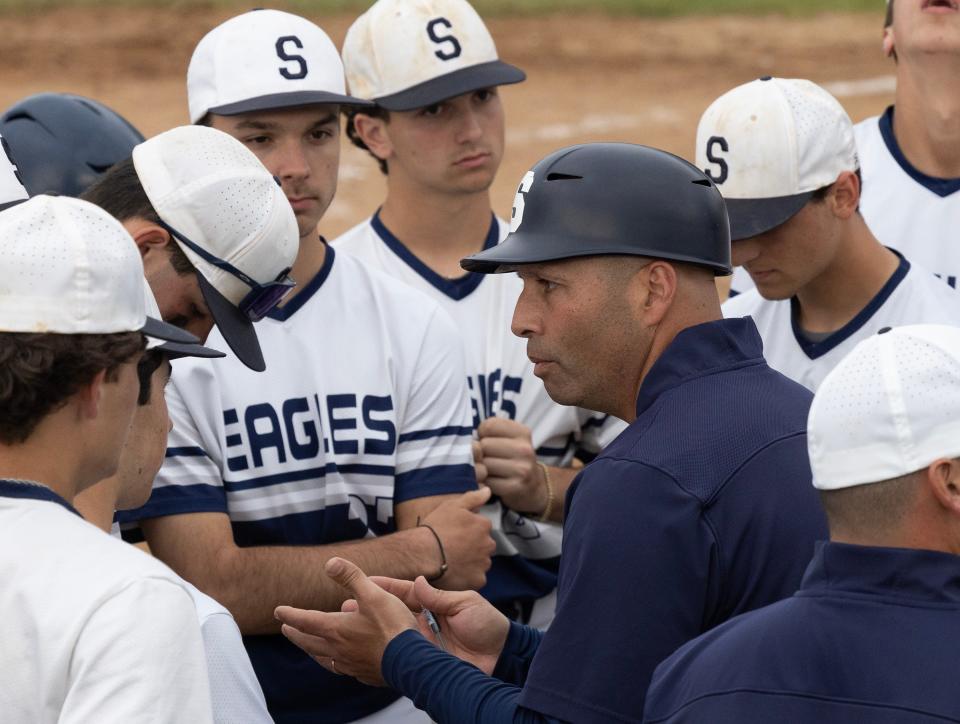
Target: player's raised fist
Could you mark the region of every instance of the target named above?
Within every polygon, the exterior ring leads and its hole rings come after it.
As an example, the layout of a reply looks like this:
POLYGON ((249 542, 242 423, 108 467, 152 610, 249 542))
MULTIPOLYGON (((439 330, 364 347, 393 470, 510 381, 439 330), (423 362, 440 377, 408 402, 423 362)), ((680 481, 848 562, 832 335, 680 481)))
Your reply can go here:
POLYGON ((478 431, 486 475, 485 483, 510 509, 520 512, 541 514, 547 503, 547 491, 543 471, 538 465, 530 429, 521 423, 501 417, 490 417, 480 424, 478 431))

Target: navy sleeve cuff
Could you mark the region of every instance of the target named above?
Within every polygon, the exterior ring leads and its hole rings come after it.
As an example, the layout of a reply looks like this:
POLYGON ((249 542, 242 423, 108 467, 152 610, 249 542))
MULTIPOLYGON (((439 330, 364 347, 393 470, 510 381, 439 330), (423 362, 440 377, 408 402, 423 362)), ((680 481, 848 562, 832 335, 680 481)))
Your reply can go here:
POLYGON ((388 686, 411 699, 418 708, 427 712, 434 721, 468 724, 501 724, 508 721, 517 724, 531 724, 554 723, 558 721, 516 704, 522 689, 489 677, 475 667, 437 648, 417 632, 408 630, 395 637, 386 648, 381 666, 384 679, 388 686))
POLYGON ((511 622, 506 641, 493 673, 494 678, 505 682, 522 686, 526 679, 530 664, 542 639, 543 633, 535 628, 523 625, 516 622, 511 622))

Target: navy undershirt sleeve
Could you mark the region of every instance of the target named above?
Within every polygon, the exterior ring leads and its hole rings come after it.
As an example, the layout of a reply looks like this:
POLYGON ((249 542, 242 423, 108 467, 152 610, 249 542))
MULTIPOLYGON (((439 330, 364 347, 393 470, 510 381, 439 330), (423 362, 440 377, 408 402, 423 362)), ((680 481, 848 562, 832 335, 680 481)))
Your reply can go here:
POLYGON ((542 632, 534 628, 517 623, 511 622, 507 638, 493 673, 494 678, 505 682, 522 686, 525 681, 532 660, 543 636, 542 632))
POLYGON ((417 707, 425 711, 437 722, 455 722, 459 724, 501 724, 508 721, 517 724, 559 724, 562 720, 546 717, 534 711, 521 707, 517 703, 521 688, 490 677, 472 665, 440 650, 412 629, 399 635, 387 645, 382 662, 382 673, 387 685, 410 698, 417 707))

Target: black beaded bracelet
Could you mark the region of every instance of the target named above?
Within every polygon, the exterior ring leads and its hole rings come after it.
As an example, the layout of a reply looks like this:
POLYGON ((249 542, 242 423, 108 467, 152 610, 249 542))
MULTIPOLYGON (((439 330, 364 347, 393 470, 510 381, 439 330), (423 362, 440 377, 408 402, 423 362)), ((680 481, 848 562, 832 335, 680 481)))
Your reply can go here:
POLYGON ((438 574, 425 580, 431 583, 440 579, 448 571, 448 565, 443 544, 438 534, 429 524, 420 522, 420 518, 418 516, 416 523, 416 527, 426 527, 434 536, 438 545, 441 557, 441 566, 438 574))

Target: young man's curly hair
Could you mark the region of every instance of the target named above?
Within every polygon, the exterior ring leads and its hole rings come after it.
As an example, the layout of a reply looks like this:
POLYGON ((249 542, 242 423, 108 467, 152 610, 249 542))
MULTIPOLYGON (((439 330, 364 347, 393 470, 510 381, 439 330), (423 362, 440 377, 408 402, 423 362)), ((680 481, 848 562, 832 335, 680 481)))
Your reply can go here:
POLYGON ((11 445, 26 441, 43 418, 59 409, 82 386, 90 383, 99 372, 106 370, 107 382, 115 381, 120 366, 131 359, 143 349, 145 342, 140 332, 113 334, 90 334, 0 333, 0 443, 11 445))

